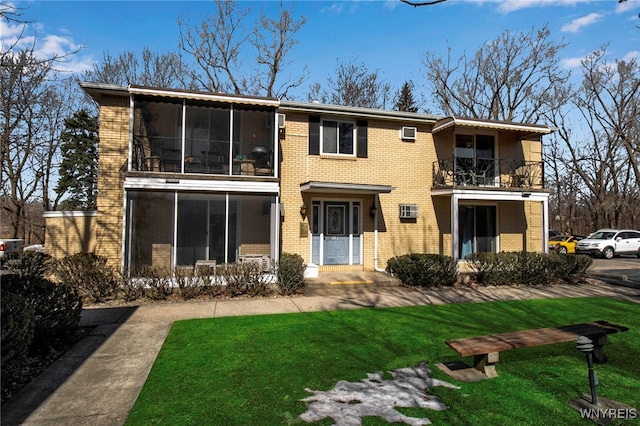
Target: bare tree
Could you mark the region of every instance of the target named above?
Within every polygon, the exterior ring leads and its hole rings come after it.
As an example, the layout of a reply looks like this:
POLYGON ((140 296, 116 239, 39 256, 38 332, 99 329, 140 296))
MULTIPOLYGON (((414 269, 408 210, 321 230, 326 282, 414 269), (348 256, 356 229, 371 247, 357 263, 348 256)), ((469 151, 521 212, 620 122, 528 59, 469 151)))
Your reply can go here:
POLYGON ((277 20, 271 19, 261 11, 260 26, 256 25, 251 43, 258 53, 257 64, 263 68, 256 70, 256 80, 258 91, 269 97, 287 98, 289 90, 298 87, 308 78, 306 67, 301 76, 296 77, 290 76, 276 88, 279 76, 291 62, 286 60, 287 55, 298 42, 293 37, 306 22, 306 18, 303 17, 296 21, 292 15, 291 10, 284 9, 281 1, 279 11, 279 16, 277 20), (260 73, 263 69, 266 73, 260 73))
MULTIPOLYGON (((21 25, 20 35, 0 51, 0 96, 2 131, 0 147, 0 180, 3 192, 2 202, 3 218, 8 217, 13 238, 28 236, 32 227, 27 220, 27 208, 38 202, 46 209, 51 208, 53 203, 50 199, 51 181, 55 176, 56 158, 59 144, 58 136, 65 109, 74 106, 67 97, 68 93, 60 88, 59 74, 54 67, 76 52, 43 58, 36 53, 37 38, 33 37, 30 43, 25 45, 25 30, 27 23, 16 21, 21 25)), ((2 18, 8 21, 7 14, 3 12, 2 18)))
MULTIPOLYGON (((604 48, 589 55, 582 63, 583 84, 571 95, 569 105, 558 105, 548 117, 558 129, 551 138, 555 147, 552 160, 563 163, 566 169, 564 176, 557 176, 557 181, 571 179, 572 189, 576 195, 574 209, 588 215, 589 220, 586 225, 588 229, 607 227, 637 227, 640 216, 640 180, 637 167, 640 162, 640 125, 637 118, 640 112, 640 68, 636 60, 607 63, 604 59, 606 52, 604 48)), ((559 203, 568 203, 568 190, 559 186, 557 190, 559 203)))
POLYGON ((102 83, 123 85, 134 84, 156 87, 163 87, 187 89, 195 88, 194 82, 189 79, 191 72, 178 53, 159 53, 153 52, 145 47, 140 56, 132 51, 126 51, 113 58, 108 51, 103 53, 103 59, 101 63, 94 64, 93 70, 86 73, 82 79, 102 83))
POLYGON ((385 109, 391 101, 391 87, 388 82, 383 81, 378 70, 370 71, 364 63, 356 64, 356 58, 352 58, 346 63, 338 59, 335 76, 329 76, 327 80, 328 89, 324 91, 318 83, 310 86, 310 90, 306 98, 336 105, 385 109))
POLYGON ((251 8, 240 9, 237 2, 230 0, 215 0, 216 9, 213 14, 203 15, 201 23, 193 25, 186 19, 179 19, 180 33, 180 48, 192 56, 197 66, 192 76, 201 88, 214 92, 270 96, 282 98, 286 97, 290 89, 300 86, 306 78, 306 70, 298 77, 290 77, 285 81, 281 81, 282 70, 290 63, 285 59, 297 42, 294 37, 307 20, 303 17, 297 19, 293 18, 292 9, 285 9, 281 2, 278 19, 271 19, 261 12, 261 16, 258 22, 253 25, 252 32, 248 32, 251 8), (256 65, 256 67, 247 67, 242 60, 256 65), (248 47, 254 48, 252 57, 248 47))
POLYGON ((566 86, 570 73, 562 69, 558 53, 565 47, 565 43, 556 43, 550 40, 550 31, 545 25, 542 29, 514 34, 508 30, 498 37, 479 48, 473 57, 469 58, 465 55, 456 60, 451 59, 452 51, 449 49, 447 58, 442 58, 433 53, 427 53, 424 60, 427 77, 432 88, 434 99, 441 112, 450 115, 460 115, 469 117, 510 121, 514 120, 535 123, 548 111, 554 99, 566 97, 566 86))

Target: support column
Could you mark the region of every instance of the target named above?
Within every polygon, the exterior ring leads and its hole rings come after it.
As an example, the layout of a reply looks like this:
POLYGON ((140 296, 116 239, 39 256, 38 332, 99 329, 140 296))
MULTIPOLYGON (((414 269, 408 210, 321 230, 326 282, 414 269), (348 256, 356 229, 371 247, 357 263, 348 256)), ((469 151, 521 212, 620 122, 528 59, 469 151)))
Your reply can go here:
POLYGON ((543 252, 548 254, 548 244, 549 234, 548 232, 549 226, 548 199, 549 198, 545 197, 542 202, 542 207, 543 229, 543 252))
POLYGON ((459 198, 457 194, 452 194, 451 199, 451 224, 452 256, 454 260, 458 260, 459 246, 459 233, 458 229, 459 221, 459 198))

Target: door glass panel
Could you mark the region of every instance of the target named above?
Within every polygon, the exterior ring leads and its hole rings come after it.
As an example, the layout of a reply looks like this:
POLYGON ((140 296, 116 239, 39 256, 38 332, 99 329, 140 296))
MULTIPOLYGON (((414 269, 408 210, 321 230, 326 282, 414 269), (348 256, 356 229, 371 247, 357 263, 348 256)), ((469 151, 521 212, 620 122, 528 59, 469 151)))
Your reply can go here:
POLYGON ((496 173, 495 160, 495 138, 491 135, 476 135, 476 165, 478 180, 478 184, 483 185, 493 185, 495 182, 496 173))
POLYGON ((474 252, 474 211, 473 206, 459 206, 459 252, 458 254, 460 259, 464 259, 470 254, 474 252))
POLYGON ((352 209, 352 264, 361 264, 361 257, 360 246, 361 242, 360 227, 360 203, 354 203, 352 209))
POLYGON ((312 255, 311 259, 313 264, 320 265, 321 236, 320 238, 320 203, 314 202, 312 206, 312 214, 311 218, 312 228, 312 255))
POLYGON ((128 196, 127 229, 127 239, 125 259, 127 259, 126 266, 135 273, 136 269, 143 266, 170 268, 172 265, 174 209, 174 194, 165 192, 156 193, 141 191, 131 191, 128 196))
POLYGON ((475 252, 496 252, 496 206, 476 206, 475 210, 476 212, 476 243, 475 252))
POLYGON ((178 200, 178 207, 176 265, 194 265, 197 259, 206 259, 207 249, 207 201, 200 195, 180 194, 178 200))
POLYGON ((491 252, 497 252, 497 241, 496 206, 460 206, 459 211, 459 258, 464 260, 470 253, 491 252))

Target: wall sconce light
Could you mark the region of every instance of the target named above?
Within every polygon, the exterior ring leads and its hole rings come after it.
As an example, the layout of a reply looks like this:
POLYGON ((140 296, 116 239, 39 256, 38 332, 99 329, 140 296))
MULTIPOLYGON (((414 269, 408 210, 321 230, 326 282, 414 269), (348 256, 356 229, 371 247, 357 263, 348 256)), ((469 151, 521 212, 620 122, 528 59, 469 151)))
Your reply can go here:
POLYGON ((300 208, 300 214, 303 220, 306 218, 307 214, 307 207, 303 202, 303 204, 300 208))
POLYGON ((374 202, 370 207, 369 210, 370 218, 373 219, 374 219, 376 215, 377 209, 374 202))

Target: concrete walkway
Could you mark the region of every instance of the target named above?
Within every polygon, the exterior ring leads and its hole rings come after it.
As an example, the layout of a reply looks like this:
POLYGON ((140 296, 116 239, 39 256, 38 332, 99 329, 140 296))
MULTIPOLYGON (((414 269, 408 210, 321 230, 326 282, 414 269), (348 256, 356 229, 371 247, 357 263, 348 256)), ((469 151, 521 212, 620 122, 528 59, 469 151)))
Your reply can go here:
POLYGON ((383 273, 324 274, 313 280, 304 296, 260 299, 222 300, 198 302, 161 303, 127 307, 90 307, 83 311, 81 325, 96 327, 92 332, 18 394, 2 406, 1 425, 72 425, 111 426, 124 424, 174 320, 282 313, 297 313, 328 310, 389 307, 563 297, 584 297, 601 296, 619 298, 640 303, 640 289, 616 286, 599 281, 578 285, 561 285, 546 287, 519 287, 499 288, 469 287, 431 291, 421 291, 395 286, 393 281, 383 273))

